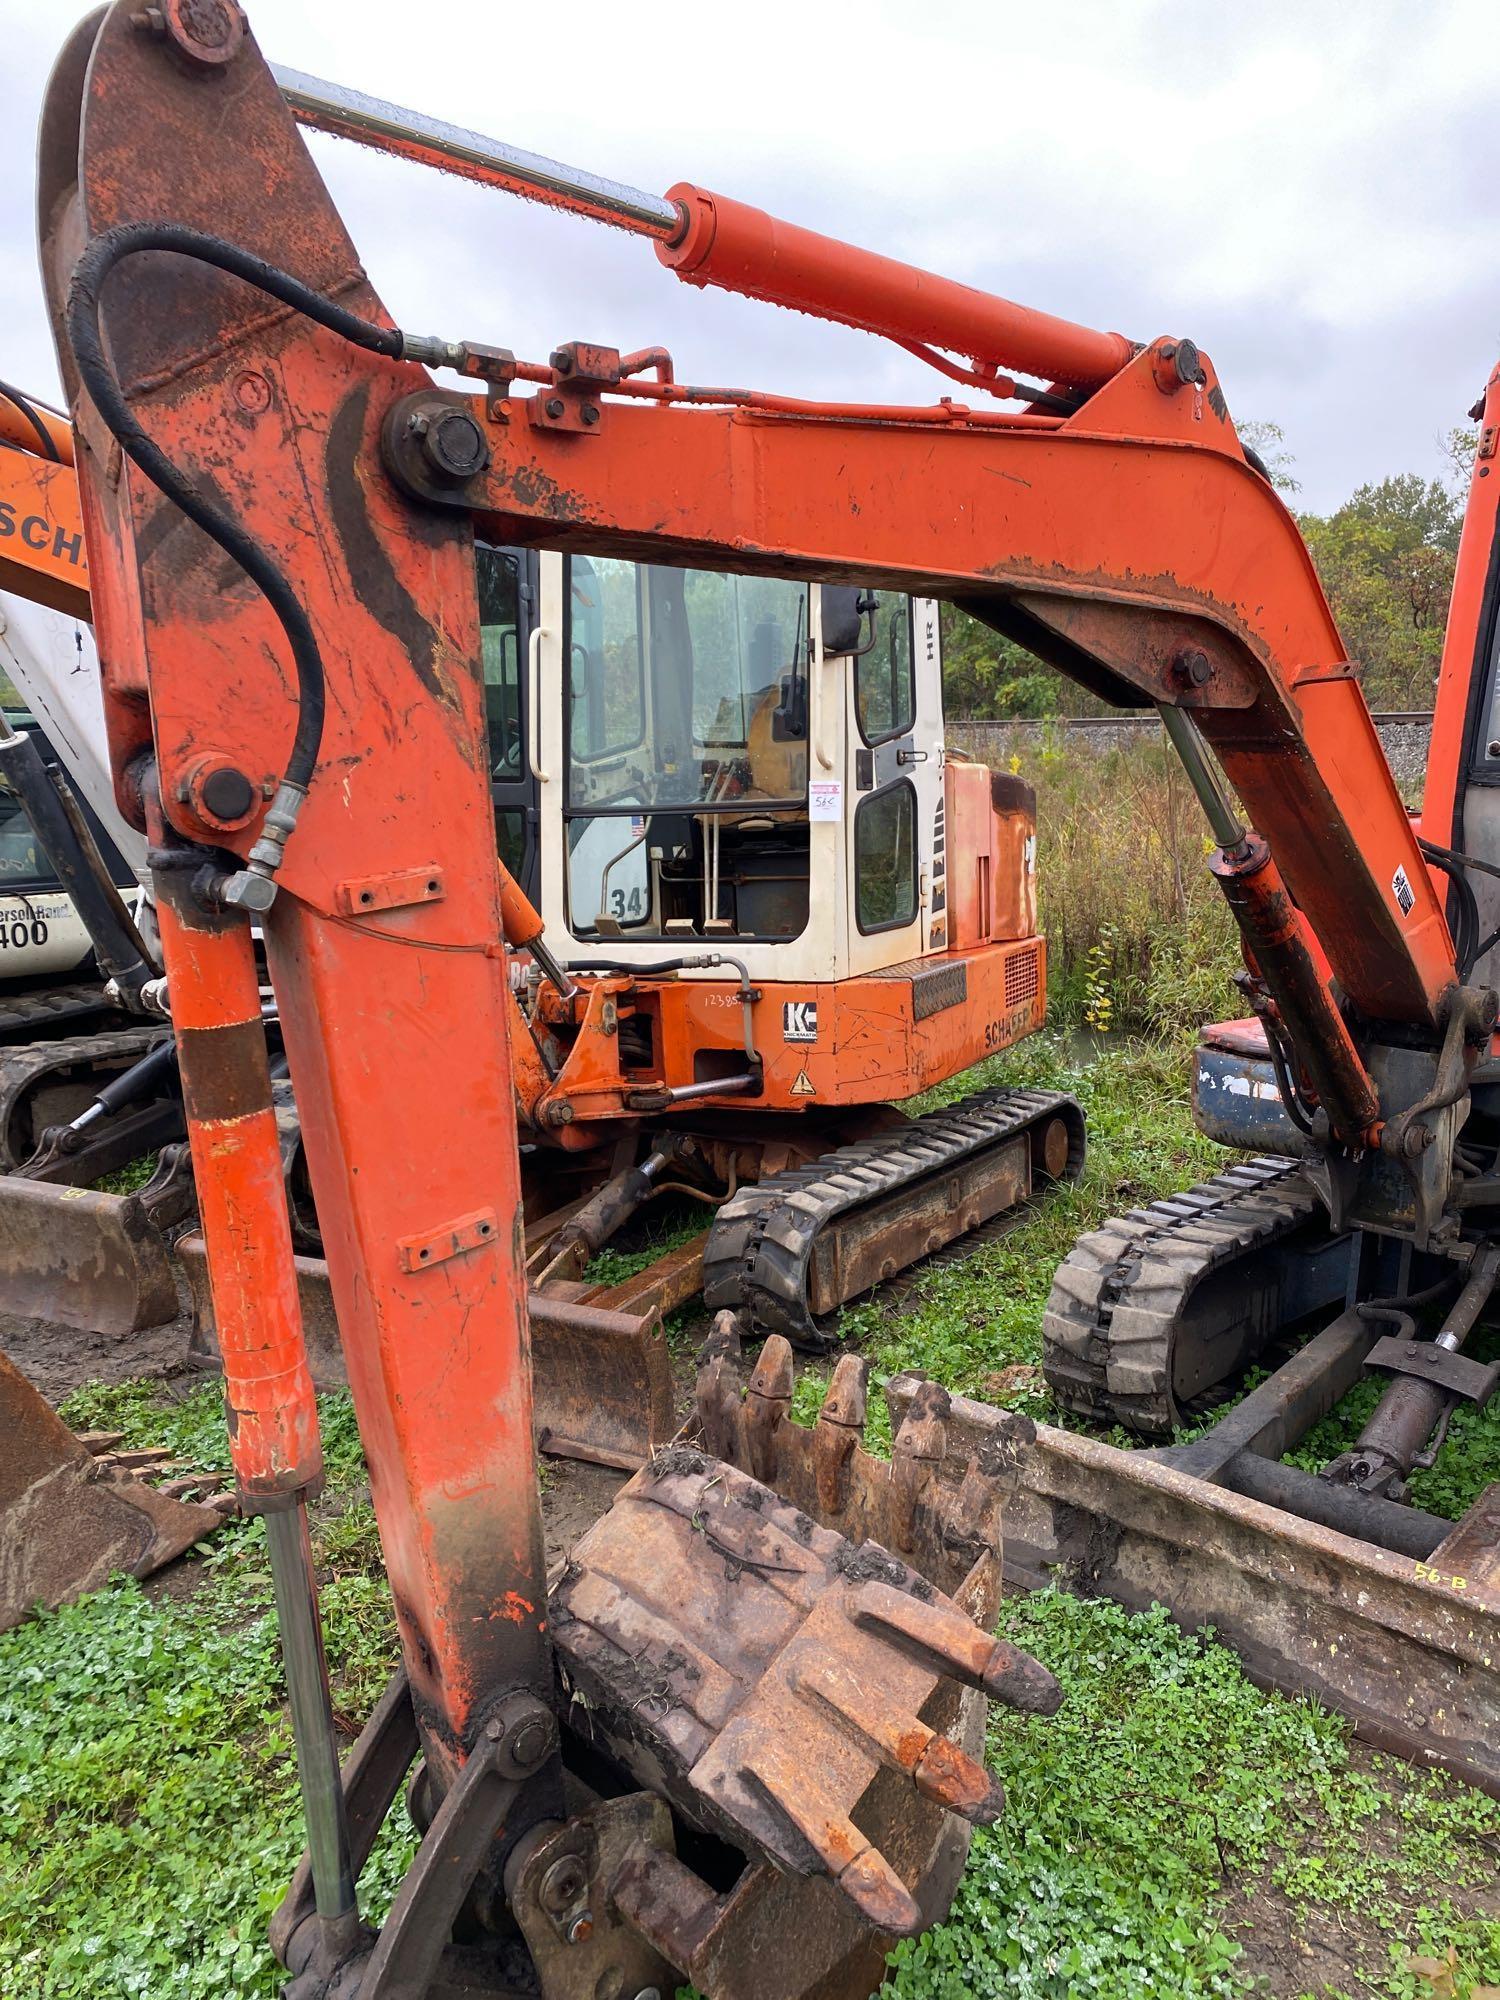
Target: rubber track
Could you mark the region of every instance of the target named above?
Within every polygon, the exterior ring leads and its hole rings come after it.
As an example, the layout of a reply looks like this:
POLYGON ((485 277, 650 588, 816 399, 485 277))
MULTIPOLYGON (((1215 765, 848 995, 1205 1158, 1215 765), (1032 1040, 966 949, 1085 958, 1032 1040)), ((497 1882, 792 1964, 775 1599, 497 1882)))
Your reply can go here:
POLYGON ((23 1037, 30 1042, 61 1023, 78 1020, 93 1015, 118 1013, 105 996, 101 985, 75 984, 41 991, 0 997, 0 1042, 11 1043, 23 1037))
POLYGON ((54 1071, 73 1068, 82 1063, 108 1065, 100 1081, 106 1081, 141 1058, 170 1033, 166 1023, 0 1048, 0 1171, 10 1172, 24 1161, 12 1157, 12 1133, 25 1096, 54 1071))
POLYGON ((912 1120, 909 1134, 890 1133, 842 1147, 802 1167, 787 1170, 743 1188, 719 1209, 705 1247, 703 1297, 711 1311, 728 1307, 740 1313, 753 1335, 782 1334, 803 1351, 828 1352, 840 1343, 815 1325, 806 1302, 808 1273, 817 1237, 830 1223, 905 1186, 912 1187, 1007 1142, 1051 1116, 1063 1116, 1069 1126, 1069 1158, 1061 1179, 1074 1179, 1082 1168, 1085 1148, 1082 1113, 1073 1097, 1058 1092, 994 1089, 912 1120))
POLYGON ((1044 1375, 1059 1404, 1076 1414, 1150 1435, 1168 1435, 1183 1418, 1172 1392, 1175 1338, 1195 1288, 1234 1259, 1258 1254, 1324 1210, 1297 1161, 1263 1156, 1172 1196, 1113 1219, 1079 1239, 1056 1273, 1043 1320, 1044 1375))

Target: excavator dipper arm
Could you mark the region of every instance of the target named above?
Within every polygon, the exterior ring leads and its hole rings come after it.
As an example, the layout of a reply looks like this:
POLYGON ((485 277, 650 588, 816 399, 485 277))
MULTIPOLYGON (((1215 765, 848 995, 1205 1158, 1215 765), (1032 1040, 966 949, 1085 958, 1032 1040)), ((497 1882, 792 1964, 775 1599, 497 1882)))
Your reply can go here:
MULTIPOLYGON (((113 370, 165 451, 289 577, 338 672, 330 689, 319 767, 264 935, 316 1184, 344 1345, 430 1769, 446 1789, 496 1690, 545 1686, 550 1678, 522 1283, 518 1282, 519 1165, 506 1050, 508 1005, 491 811, 484 770, 471 528, 465 520, 413 509, 376 471, 384 409, 425 382, 419 369, 361 351, 247 286, 183 258, 154 255, 124 263, 108 282, 102 318, 113 370)), ((241 1003, 245 954, 223 938, 225 919, 190 911, 187 879, 205 848, 247 854, 287 758, 298 704, 285 639, 260 589, 151 485, 129 469, 94 410, 78 410, 77 451, 116 787, 138 821, 154 793, 166 818, 153 855, 165 905, 186 911, 167 946, 169 985, 192 993, 202 1034, 182 1049, 199 1191, 237 1175, 209 1261, 249 1496, 292 1496, 316 1476, 305 1377, 264 1364, 296 1323, 273 1119, 253 1071, 260 1024, 241 1003)), ((43 120, 41 182, 44 276, 59 321, 82 245, 117 224, 170 217, 260 253, 371 322, 385 318, 268 72, 258 60, 194 66, 116 8, 81 25, 61 57, 43 120)))

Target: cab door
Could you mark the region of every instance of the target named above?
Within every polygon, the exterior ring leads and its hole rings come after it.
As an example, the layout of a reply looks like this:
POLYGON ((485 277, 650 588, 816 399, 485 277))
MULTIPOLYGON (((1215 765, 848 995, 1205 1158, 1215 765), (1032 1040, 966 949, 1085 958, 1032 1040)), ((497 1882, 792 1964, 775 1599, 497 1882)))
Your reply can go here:
POLYGON ((934 934, 943 948, 945 843, 943 821, 941 673, 936 602, 880 592, 867 614, 872 628, 853 661, 849 687, 850 716, 847 833, 851 972, 870 972, 924 955, 934 934))

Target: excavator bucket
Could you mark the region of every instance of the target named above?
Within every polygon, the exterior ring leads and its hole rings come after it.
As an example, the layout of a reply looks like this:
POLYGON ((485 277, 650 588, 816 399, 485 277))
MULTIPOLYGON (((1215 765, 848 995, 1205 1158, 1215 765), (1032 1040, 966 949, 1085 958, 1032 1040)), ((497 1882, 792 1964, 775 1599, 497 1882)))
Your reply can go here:
POLYGON ((0 1286, 9 1312, 21 1317, 37 1317, 80 1330, 123 1335, 169 1322, 178 1312, 178 1296, 166 1244, 149 1207, 139 1194, 122 1195, 5 1175, 0 1177, 0 1286))
POLYGON ((120 1571, 142 1578, 181 1554, 214 1530, 223 1516, 217 1508, 190 1502, 154 1487, 109 1456, 109 1439, 98 1440, 98 1452, 74 1435, 9 1359, 0 1353, 0 1433, 6 1441, 0 1460, 0 1631, 11 1629, 39 1605, 53 1608, 95 1588, 120 1571))
POLYGON ((712 1896, 668 1854, 639 1850, 611 1890, 617 1907, 693 1984, 723 2000, 872 1992, 891 1944, 944 1916, 965 1864, 971 1826, 1000 1816, 1004 1794, 982 1765, 986 1698, 1049 1714, 1061 1696, 1044 1668, 989 1635, 999 1601, 1000 1522, 1033 1428, 1014 1417, 975 1452, 950 1450, 946 1393, 931 1383, 909 1405, 887 1462, 864 1451, 866 1362, 844 1356, 814 1428, 791 1422, 792 1350, 779 1335, 769 1339, 745 1385, 733 1315, 722 1313, 700 1363, 694 1424, 635 1477, 576 1548, 550 1602, 561 1670, 597 1745, 668 1797, 684 1822, 731 1837, 750 1862, 731 1890, 712 1896))
MULTIPOLYGON (((891 1944, 943 1918, 964 1869, 971 1828, 1004 1812, 1003 1790, 982 1764, 987 1700, 1049 1715, 1062 1697, 1046 1669, 990 1632, 999 1600, 1002 1518, 1034 1433, 1027 1419, 1006 1415, 974 1451, 950 1429, 947 1392, 927 1383, 910 1399, 887 1461, 863 1450, 867 1362, 846 1354, 812 1429, 791 1421, 792 1350, 772 1335, 746 1380, 734 1316, 721 1312, 700 1361, 693 1418, 628 1484, 573 1548, 548 1587, 566 1758, 589 1773, 590 1803, 525 1853, 506 1887, 544 1991, 574 1994, 668 1993, 685 1980, 717 2000, 864 2000, 880 1983, 891 1944)), ((391 1685, 341 1771, 355 1871, 365 1863, 419 1747, 411 1690, 403 1673, 391 1685)), ((417 1941, 420 1897, 459 1859, 461 1813, 496 1781, 484 1748, 472 1756, 421 1852, 422 1887, 404 1894, 377 1947, 391 1963, 417 1941)), ((301 1964, 315 1904, 306 1855, 271 1928, 283 1964, 301 1964)), ((433 1945, 421 1971, 445 1992, 451 1957, 433 1945)))

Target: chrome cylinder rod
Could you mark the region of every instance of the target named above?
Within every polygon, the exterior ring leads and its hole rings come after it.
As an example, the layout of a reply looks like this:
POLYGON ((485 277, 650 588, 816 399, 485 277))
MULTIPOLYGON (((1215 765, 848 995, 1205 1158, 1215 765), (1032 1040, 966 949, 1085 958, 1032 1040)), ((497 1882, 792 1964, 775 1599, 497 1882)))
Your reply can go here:
POLYGON ((526 947, 538 966, 564 1000, 570 999, 579 989, 545 943, 543 937, 539 936, 530 940, 526 947))
POLYGON ((354 1918, 356 1897, 325 1656, 322 1641, 305 1507, 301 1505, 264 1514, 282 1653, 288 1689, 316 1909, 325 1924, 354 1918))
POLYGON ((676 203, 468 129, 281 65, 272 65, 273 75, 299 123, 496 188, 556 205, 647 237, 665 241, 680 235, 685 220, 676 203))
POLYGON ((1229 853, 1238 848, 1244 839, 1244 832, 1216 772, 1209 762, 1201 737, 1189 714, 1179 707, 1163 703, 1157 705, 1163 726, 1179 757, 1191 785, 1204 809, 1216 841, 1229 853))

